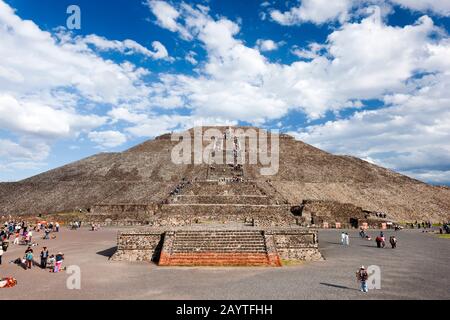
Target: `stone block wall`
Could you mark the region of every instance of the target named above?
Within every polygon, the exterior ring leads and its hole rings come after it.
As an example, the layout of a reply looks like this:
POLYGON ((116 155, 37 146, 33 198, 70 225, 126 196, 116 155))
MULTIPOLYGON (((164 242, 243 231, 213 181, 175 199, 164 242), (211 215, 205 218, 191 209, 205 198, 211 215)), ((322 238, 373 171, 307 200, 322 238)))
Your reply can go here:
POLYGON ((117 242, 117 252, 113 255, 112 260, 121 261, 151 261, 156 262, 158 261, 164 239, 164 232, 155 230, 153 231, 148 231, 143 232, 135 231, 126 231, 118 233, 117 242))
POLYGON ((321 260, 322 258, 318 248, 318 235, 317 230, 307 229, 309 230, 291 228, 289 229, 275 229, 270 231, 273 235, 275 246, 280 258, 286 260, 303 260, 308 261, 321 260))

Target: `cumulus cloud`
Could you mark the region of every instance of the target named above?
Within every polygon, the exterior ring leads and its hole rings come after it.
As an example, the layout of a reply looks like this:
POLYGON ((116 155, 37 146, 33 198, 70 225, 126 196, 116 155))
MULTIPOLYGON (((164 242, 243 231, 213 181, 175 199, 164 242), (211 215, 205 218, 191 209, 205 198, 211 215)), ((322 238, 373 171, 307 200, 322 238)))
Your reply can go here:
POLYGON ((331 1, 325 0, 299 0, 297 4, 284 12, 272 9, 269 11, 271 19, 275 22, 285 26, 298 25, 309 22, 319 25, 329 22, 338 22, 342 24, 350 19, 354 15, 358 16, 363 9, 371 5, 375 5, 383 8, 384 13, 391 13, 390 6, 397 5, 409 10, 427 13, 430 12, 444 16, 450 16, 450 0, 335 0, 331 1), (352 9, 356 9, 354 13, 352 9))
POLYGON ((275 42, 272 40, 270 40, 258 39, 256 43, 257 48, 261 51, 264 52, 277 50, 279 47, 279 43, 275 42))
POLYGON ((168 57, 168 53, 159 41, 154 43, 152 52, 130 39, 123 42, 113 41, 93 35, 87 38, 74 37, 68 32, 61 30, 54 34, 42 30, 32 21, 24 20, 17 16, 12 8, 4 2, 0 1, 0 61, 0 127, 12 137, 6 149, 4 140, 2 157, 7 160, 19 152, 23 154, 30 153, 29 160, 42 159, 41 155, 47 155, 51 144, 58 139, 74 138, 104 124, 108 120, 103 116, 98 115, 92 109, 97 104, 109 104, 134 106, 147 103, 149 90, 142 79, 149 72, 128 62, 118 63, 103 59, 95 50, 117 50, 125 54, 132 52, 148 55, 155 59, 163 59, 168 57), (90 48, 84 40, 90 42, 96 48, 90 48), (36 141, 33 145, 24 141, 36 141), (32 154, 40 155, 33 158, 32 154))
POLYGON ((450 16, 450 0, 390 0, 394 3, 406 8, 413 10, 422 12, 426 11, 433 12, 440 15, 445 16, 450 16))
POLYGON ((412 82, 408 93, 385 96, 386 107, 377 110, 356 112, 352 117, 328 122, 322 125, 311 126, 295 134, 298 138, 313 144, 328 151, 343 154, 351 154, 383 166, 391 168, 417 178, 429 181, 450 183, 450 179, 446 180, 450 169, 450 115, 450 94, 445 88, 450 87, 450 76, 447 72, 428 76, 412 82), (438 172, 442 174, 440 178, 438 172))
POLYGON ((283 25, 291 25, 300 24, 306 22, 311 22, 317 24, 322 24, 329 21, 337 20, 341 22, 347 21, 348 13, 352 6, 354 0, 335 0, 331 1, 327 0, 301 0, 299 7, 292 7, 289 11, 283 12, 276 10, 272 10, 270 13, 270 17, 275 21, 283 25))
POLYGON ((427 16, 422 17, 416 24, 404 27, 385 26, 379 8, 374 8, 372 13, 360 22, 347 24, 330 34, 326 44, 313 44, 308 49, 300 48, 293 53, 308 58, 312 61, 297 61, 289 65, 273 63, 260 54, 259 50, 248 47, 235 37, 239 31, 239 26, 226 18, 215 19, 184 4, 178 16, 179 23, 197 39, 202 42, 208 54, 208 59, 202 67, 198 76, 172 75, 165 75, 161 78, 166 95, 180 98, 195 114, 245 120, 258 124, 268 119, 275 119, 286 115, 290 110, 299 109, 307 113, 310 118, 319 118, 329 110, 338 110, 354 106, 359 100, 382 99, 387 92, 400 90, 405 86, 405 82, 422 68, 427 67, 423 64, 434 55, 430 50, 433 41, 430 36, 438 30, 427 16))
POLYGON ((121 145, 125 143, 127 140, 126 136, 122 133, 118 131, 108 130, 106 131, 93 131, 89 132, 88 137, 91 141, 95 143, 101 148, 113 148, 121 145))
POLYGON ((113 50, 118 51, 126 55, 138 53, 155 60, 159 59, 163 59, 170 60, 168 52, 164 45, 158 41, 152 42, 152 47, 154 51, 150 50, 133 40, 127 39, 123 41, 113 40, 109 40, 103 37, 95 35, 89 35, 84 37, 79 37, 77 40, 78 43, 82 43, 89 44, 94 46, 98 49, 106 51, 113 50))

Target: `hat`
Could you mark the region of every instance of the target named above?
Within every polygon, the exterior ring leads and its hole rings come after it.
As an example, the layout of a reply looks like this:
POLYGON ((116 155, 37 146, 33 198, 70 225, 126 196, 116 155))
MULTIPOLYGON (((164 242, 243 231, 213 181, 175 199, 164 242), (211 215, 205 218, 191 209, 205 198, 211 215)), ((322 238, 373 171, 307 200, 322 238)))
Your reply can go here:
POLYGON ((62 252, 58 252, 58 255, 62 255, 62 252))
POLYGON ((366 268, 362 265, 360 269, 364 269, 366 268))

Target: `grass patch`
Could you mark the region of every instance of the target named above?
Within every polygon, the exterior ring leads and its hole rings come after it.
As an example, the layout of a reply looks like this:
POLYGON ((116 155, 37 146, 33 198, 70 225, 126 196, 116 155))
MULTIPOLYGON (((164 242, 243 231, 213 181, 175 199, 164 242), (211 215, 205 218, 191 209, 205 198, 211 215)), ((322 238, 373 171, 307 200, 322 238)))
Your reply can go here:
POLYGON ((305 263, 305 261, 299 260, 291 260, 281 259, 282 266, 296 266, 301 265, 305 263))
POLYGON ((441 236, 441 233, 438 237, 442 239, 450 239, 450 234, 442 234, 441 236))

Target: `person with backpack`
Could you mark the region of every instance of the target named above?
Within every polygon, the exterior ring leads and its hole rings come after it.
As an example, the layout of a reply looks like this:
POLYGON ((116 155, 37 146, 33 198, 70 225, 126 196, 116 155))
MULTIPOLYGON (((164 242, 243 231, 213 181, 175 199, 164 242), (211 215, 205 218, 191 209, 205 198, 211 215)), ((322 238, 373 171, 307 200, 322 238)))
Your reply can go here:
POLYGON ((382 238, 379 236, 377 236, 375 240, 377 245, 377 248, 381 248, 381 244, 382 238))
POLYGON ((360 285, 360 291, 366 293, 368 292, 367 279, 368 281, 368 274, 364 266, 361 266, 359 270, 356 273, 357 280, 359 281, 360 285))

